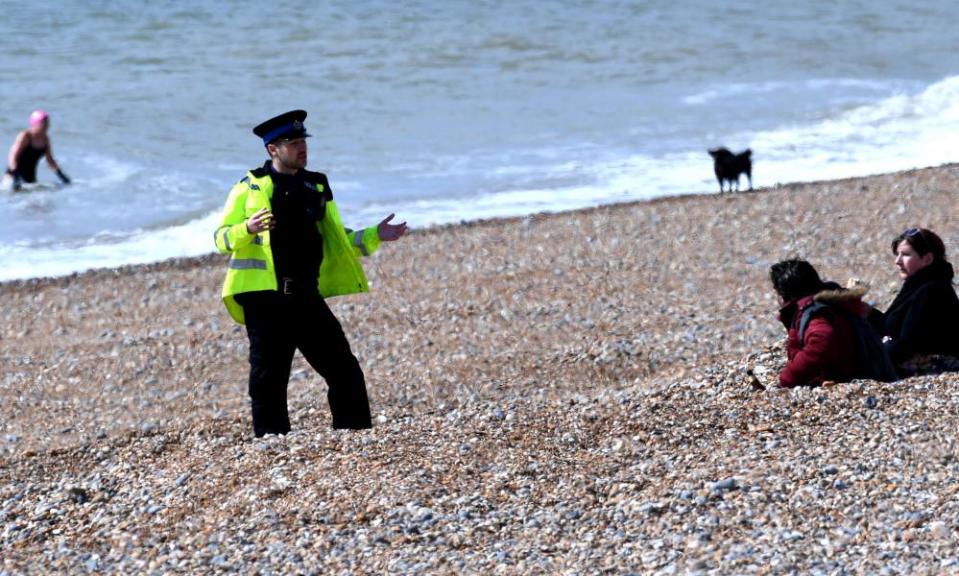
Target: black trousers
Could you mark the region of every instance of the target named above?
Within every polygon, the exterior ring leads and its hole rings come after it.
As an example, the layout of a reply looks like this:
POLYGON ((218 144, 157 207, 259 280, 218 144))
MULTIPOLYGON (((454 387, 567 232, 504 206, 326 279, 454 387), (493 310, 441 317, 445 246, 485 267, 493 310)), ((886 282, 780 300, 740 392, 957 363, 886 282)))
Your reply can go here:
POLYGON ((364 375, 339 323, 323 299, 315 293, 290 295, 270 291, 241 294, 236 300, 243 306, 250 345, 250 368, 249 385, 254 433, 258 437, 271 433, 283 434, 290 431, 287 403, 287 389, 294 352, 298 349, 307 361, 327 382, 333 429, 363 429, 371 427, 371 416, 364 375))

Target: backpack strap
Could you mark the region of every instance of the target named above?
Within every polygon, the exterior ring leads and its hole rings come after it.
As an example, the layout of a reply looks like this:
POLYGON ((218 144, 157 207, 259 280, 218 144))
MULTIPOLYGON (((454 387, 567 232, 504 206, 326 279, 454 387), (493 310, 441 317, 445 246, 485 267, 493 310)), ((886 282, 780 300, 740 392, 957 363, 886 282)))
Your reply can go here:
POLYGON ((833 307, 821 302, 815 301, 801 311, 799 331, 799 345, 803 346, 805 333, 812 318, 825 312, 841 315, 849 321, 852 334, 856 341, 856 350, 857 372, 853 377, 870 379, 885 382, 895 382, 898 378, 895 369, 887 353, 876 332, 866 320, 838 307, 833 307))
POLYGON ((801 313, 798 338, 801 347, 804 342, 804 337, 809 323, 814 315, 819 313, 825 309, 830 307, 826 304, 818 301, 814 301, 810 305, 804 308, 801 313))

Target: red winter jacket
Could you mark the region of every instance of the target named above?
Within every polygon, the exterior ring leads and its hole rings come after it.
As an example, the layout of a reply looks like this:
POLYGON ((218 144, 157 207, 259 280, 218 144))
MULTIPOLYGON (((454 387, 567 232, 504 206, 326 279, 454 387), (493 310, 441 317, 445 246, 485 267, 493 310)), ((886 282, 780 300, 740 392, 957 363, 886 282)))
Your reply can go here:
POLYGON ((813 315, 808 323, 803 341, 799 342, 799 330, 803 310, 817 301, 833 306, 846 308, 849 312, 859 314, 862 308, 861 291, 836 289, 823 291, 785 304, 780 311, 780 320, 788 327, 787 349, 787 363, 780 374, 780 387, 792 387, 804 385, 818 385, 826 381, 844 382, 852 380, 856 369, 856 342, 852 324, 841 314, 825 309, 813 315))

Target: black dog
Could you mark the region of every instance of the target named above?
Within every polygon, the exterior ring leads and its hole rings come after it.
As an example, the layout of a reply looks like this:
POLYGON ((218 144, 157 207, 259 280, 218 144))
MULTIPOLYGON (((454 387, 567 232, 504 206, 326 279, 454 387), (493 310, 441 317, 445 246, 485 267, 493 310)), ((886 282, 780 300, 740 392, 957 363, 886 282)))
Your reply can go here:
POLYGON ((724 185, 725 180, 729 182, 729 190, 731 193, 734 180, 737 192, 739 189, 739 179, 741 174, 746 174, 749 180, 749 190, 752 190, 751 169, 752 171, 751 152, 749 148, 738 154, 734 154, 724 147, 715 149, 711 149, 707 151, 714 159, 714 171, 717 179, 720 185, 720 193, 725 192, 724 185))

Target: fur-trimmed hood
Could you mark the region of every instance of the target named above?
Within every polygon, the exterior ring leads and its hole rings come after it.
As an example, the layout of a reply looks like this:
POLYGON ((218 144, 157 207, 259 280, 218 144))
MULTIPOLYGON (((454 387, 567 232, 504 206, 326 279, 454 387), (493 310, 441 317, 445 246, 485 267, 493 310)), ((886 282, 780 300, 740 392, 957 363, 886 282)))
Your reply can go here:
POLYGON ((840 306, 855 314, 862 314, 864 310, 863 297, 868 292, 869 286, 860 282, 852 282, 847 289, 835 282, 825 282, 822 289, 815 294, 784 303, 779 312, 779 319, 787 329, 794 328, 793 324, 797 321, 799 312, 815 302, 820 302, 832 306, 840 306))
POLYGON ((826 283, 827 287, 814 295, 812 298, 815 301, 831 305, 847 305, 852 303, 859 304, 869 289, 869 286, 864 284, 857 284, 847 288, 842 287, 834 283, 826 283))

